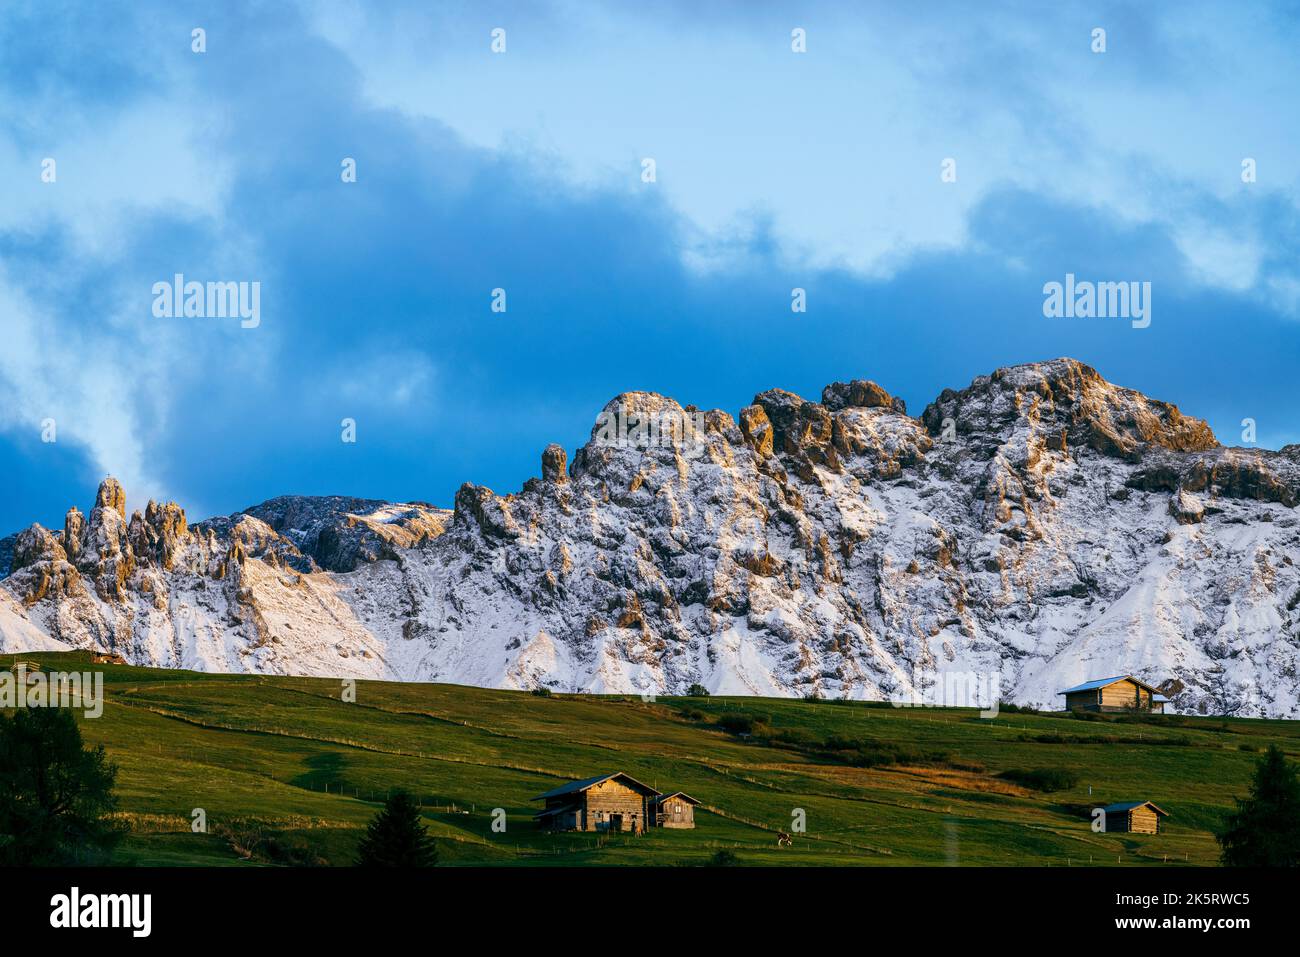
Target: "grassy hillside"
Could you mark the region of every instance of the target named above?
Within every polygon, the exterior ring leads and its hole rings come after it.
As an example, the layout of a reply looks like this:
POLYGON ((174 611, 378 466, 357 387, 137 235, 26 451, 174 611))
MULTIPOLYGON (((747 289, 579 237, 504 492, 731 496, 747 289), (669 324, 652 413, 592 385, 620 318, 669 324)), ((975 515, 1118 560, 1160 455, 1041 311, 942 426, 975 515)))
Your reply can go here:
POLYGON ((80 721, 87 742, 105 745, 120 769, 117 793, 131 832, 117 853, 116 863, 234 865, 312 860, 350 864, 362 829, 391 787, 419 794, 445 863, 506 865, 699 864, 724 847, 746 864, 888 865, 943 864, 1079 865, 1214 864, 1218 852, 1210 828, 1246 787, 1259 750, 1275 742, 1295 760, 1300 749, 1300 725, 1294 722, 1205 718, 1099 719, 1005 713, 991 722, 966 709, 901 709, 880 705, 743 698, 666 699, 553 697, 454 686, 360 682, 354 704, 342 701, 339 680, 214 675, 90 664, 87 654, 23 654, 50 669, 104 671, 107 696, 103 717, 80 721), (532 825, 533 796, 567 780, 617 770, 664 789, 683 789, 702 801, 695 831, 658 830, 644 836, 546 835, 532 825), (1091 833, 1088 809, 1096 803, 1151 799, 1171 813, 1166 832, 1156 836, 1091 833), (1044 769, 1074 772, 1078 783, 1058 792, 1038 792, 1000 774, 1044 769), (776 848, 775 832, 789 829, 796 808, 806 813, 807 834, 796 834, 793 848, 776 848), (190 833, 194 808, 206 810, 209 834, 190 833), (506 833, 491 831, 493 808, 507 812, 506 833), (231 844, 256 847, 251 861, 243 861, 231 844))

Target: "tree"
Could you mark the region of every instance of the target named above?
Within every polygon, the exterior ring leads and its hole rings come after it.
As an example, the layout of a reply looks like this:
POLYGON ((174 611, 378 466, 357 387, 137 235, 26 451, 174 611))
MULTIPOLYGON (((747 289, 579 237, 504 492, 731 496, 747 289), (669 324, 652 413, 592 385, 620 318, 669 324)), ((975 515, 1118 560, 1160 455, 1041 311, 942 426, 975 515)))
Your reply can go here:
POLYGON ((396 791, 388 799, 385 805, 368 826, 366 834, 359 845, 358 866, 369 867, 432 867, 438 862, 437 846, 421 822, 419 811, 410 795, 404 791, 396 791))
POLYGON ((122 829, 106 817, 117 806, 112 790, 118 769, 108 761, 103 747, 85 748, 76 720, 67 708, 41 707, 17 709, 11 716, 0 716, 0 865, 42 866, 97 863, 107 856, 122 829))
POLYGON ((1222 849, 1221 862, 1224 866, 1263 867, 1300 866, 1300 786, 1295 767, 1288 762, 1279 748, 1272 744, 1257 764, 1248 798, 1237 800, 1237 810, 1227 817, 1224 829, 1215 835, 1222 849))
POLYGON ((708 697, 710 693, 702 684, 694 683, 687 689, 687 696, 692 697, 708 697))

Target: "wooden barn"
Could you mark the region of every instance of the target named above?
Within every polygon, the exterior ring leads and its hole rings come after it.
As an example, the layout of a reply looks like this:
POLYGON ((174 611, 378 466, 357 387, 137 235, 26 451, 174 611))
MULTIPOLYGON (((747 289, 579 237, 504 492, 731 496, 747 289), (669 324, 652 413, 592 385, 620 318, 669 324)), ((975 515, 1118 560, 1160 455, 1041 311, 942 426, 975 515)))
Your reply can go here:
POLYGON ((654 824, 653 800, 661 795, 657 790, 641 783, 620 771, 572 782, 533 798, 545 802, 545 808, 534 816, 540 826, 553 830, 615 831, 639 834, 654 824))
POLYGON ((1129 675, 1123 675, 1090 681, 1058 693, 1066 698, 1065 709, 1069 711, 1122 712, 1129 711, 1144 711, 1161 714, 1169 700, 1155 688, 1129 675))
POLYGON ((1124 832, 1154 834, 1159 833, 1161 827, 1160 818, 1169 816, 1166 812, 1150 801, 1115 803, 1104 807, 1105 832, 1124 832))
POLYGON ((678 791, 670 794, 657 795, 652 801, 654 814, 653 825, 668 828, 687 829, 694 828, 694 809, 700 802, 684 792, 678 791))

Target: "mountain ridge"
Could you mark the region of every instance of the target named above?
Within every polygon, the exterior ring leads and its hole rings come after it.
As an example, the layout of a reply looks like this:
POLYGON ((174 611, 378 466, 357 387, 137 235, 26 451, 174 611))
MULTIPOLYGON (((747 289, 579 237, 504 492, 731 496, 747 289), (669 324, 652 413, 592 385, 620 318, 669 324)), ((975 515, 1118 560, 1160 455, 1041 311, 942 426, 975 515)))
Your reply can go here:
POLYGON ((760 393, 738 415, 686 406, 655 393, 627 392, 609 401, 571 462, 558 444, 543 450, 540 475, 507 496, 468 482, 456 493, 454 509, 344 497, 281 496, 239 513, 188 525, 179 505, 153 503, 127 520, 120 484, 107 479, 88 518, 73 508, 57 533, 32 526, 13 538, 13 572, 0 583, 0 648, 41 639, 54 646, 110 648, 139 663, 240 671, 347 675, 570 690, 664 693, 698 682, 721 692, 924 699, 950 674, 993 676, 1004 699, 1050 706, 1057 690, 1097 674, 1129 671, 1168 689, 1180 710, 1296 716, 1300 536, 1294 510, 1300 495, 1300 446, 1277 451, 1224 448, 1206 424, 1171 405, 1108 382, 1088 365, 1065 358, 999 369, 960 390, 946 389, 917 417, 875 382, 831 383, 817 403, 777 388, 760 393))

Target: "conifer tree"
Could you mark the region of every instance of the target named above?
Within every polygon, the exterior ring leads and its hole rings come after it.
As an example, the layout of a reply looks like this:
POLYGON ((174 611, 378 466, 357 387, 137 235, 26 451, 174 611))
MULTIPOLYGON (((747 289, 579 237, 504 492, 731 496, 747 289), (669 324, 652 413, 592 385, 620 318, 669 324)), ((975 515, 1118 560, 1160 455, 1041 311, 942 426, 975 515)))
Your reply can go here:
POLYGON ((366 834, 359 845, 358 866, 369 867, 431 867, 437 863, 438 855, 436 845, 423 824, 416 804, 407 792, 398 790, 389 797, 384 807, 369 824, 366 834))
POLYGON ((1300 867, 1300 786, 1295 767, 1288 762, 1279 748, 1272 744, 1257 765, 1248 797, 1237 800, 1237 810, 1227 817, 1224 829, 1215 835, 1221 846, 1221 863, 1226 866, 1263 867, 1300 867))

